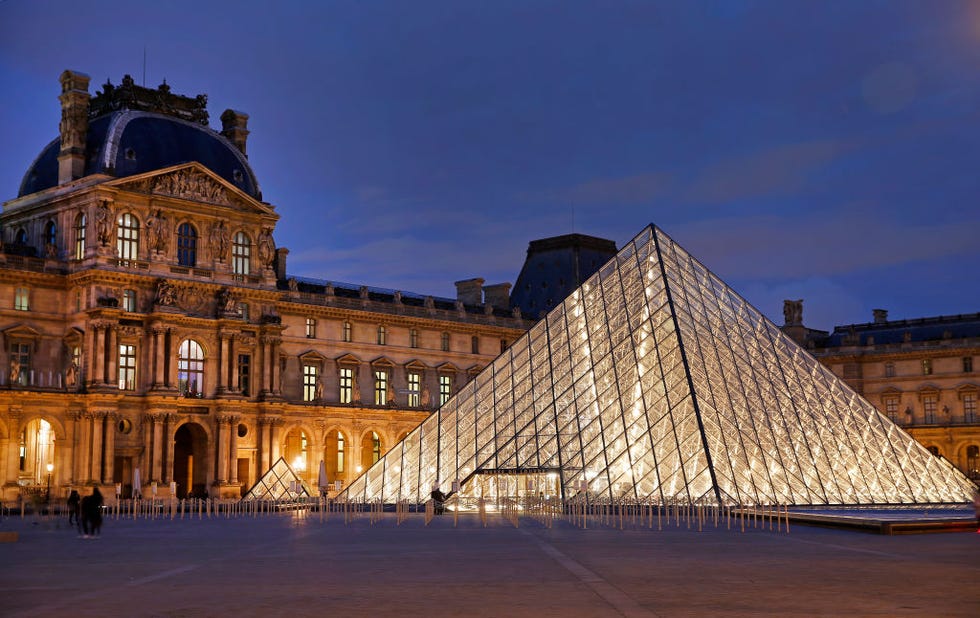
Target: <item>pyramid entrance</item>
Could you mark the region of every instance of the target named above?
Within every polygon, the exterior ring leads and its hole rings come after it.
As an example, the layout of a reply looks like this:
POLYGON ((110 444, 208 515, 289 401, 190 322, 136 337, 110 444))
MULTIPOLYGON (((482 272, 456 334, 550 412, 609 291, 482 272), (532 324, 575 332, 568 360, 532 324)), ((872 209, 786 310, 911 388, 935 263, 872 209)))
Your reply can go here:
POLYGON ((543 477, 553 479, 563 500, 583 492, 592 499, 629 503, 696 504, 866 505, 966 502, 974 487, 958 470, 920 445, 797 344, 660 229, 650 225, 610 261, 340 494, 354 501, 426 501, 433 486, 459 486, 461 492, 502 491, 504 478, 526 493, 543 477))

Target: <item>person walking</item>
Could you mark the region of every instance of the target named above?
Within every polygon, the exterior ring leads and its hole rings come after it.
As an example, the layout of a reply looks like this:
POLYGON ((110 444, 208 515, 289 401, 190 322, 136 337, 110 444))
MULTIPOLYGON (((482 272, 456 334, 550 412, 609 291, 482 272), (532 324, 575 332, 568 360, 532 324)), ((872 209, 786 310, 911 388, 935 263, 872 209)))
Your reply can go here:
POLYGON ((100 534, 102 522, 102 514, 101 509, 104 501, 98 487, 94 487, 92 494, 83 498, 81 504, 82 516, 83 538, 94 538, 100 534))
POLYGON ((81 526, 81 519, 80 515, 81 503, 81 497, 77 490, 72 489, 67 500, 68 520, 69 525, 81 526))

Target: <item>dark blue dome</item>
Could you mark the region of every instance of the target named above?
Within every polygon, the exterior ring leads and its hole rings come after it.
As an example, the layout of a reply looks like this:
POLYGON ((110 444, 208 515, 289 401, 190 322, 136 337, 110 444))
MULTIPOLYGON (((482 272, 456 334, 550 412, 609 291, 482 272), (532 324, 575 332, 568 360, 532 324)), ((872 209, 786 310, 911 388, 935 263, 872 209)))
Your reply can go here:
MULTIPOLYGON (((261 199, 261 192, 256 178, 244 155, 226 138, 206 126, 159 114, 141 111, 123 110, 96 118, 90 123, 86 141, 86 155, 85 175, 106 174, 117 177, 127 177, 190 162, 198 162, 254 198, 261 199)), ((18 196, 23 196, 56 186, 58 182, 58 156, 60 149, 60 139, 56 139, 47 145, 25 174, 18 196)))

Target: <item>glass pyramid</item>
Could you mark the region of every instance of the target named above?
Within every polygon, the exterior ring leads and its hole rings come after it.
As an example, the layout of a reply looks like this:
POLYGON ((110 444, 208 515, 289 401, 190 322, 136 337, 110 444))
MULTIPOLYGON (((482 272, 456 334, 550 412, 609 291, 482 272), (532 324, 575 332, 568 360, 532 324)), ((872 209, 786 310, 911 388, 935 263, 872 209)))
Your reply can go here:
POLYGON ((481 474, 547 474, 558 477, 562 497, 569 498, 581 491, 609 500, 734 504, 848 505, 962 502, 970 500, 972 484, 945 460, 935 457, 880 413, 654 225, 647 227, 593 276, 347 488, 346 497, 353 500, 424 501, 435 486, 464 490, 481 474))
POLYGON ((311 494, 302 479, 295 473, 284 459, 280 457, 272 466, 245 495, 241 500, 292 500, 301 497, 309 497, 311 494))

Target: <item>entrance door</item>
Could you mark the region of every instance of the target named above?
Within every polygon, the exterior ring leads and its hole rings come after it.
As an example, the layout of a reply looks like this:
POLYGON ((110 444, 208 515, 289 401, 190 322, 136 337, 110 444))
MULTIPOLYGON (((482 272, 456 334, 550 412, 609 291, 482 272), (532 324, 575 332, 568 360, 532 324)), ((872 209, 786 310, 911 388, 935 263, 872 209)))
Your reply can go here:
POLYGON ((187 423, 178 427, 174 437, 174 448, 173 477, 177 485, 177 498, 197 497, 202 498, 207 496, 207 435, 203 428, 198 423, 187 423))

